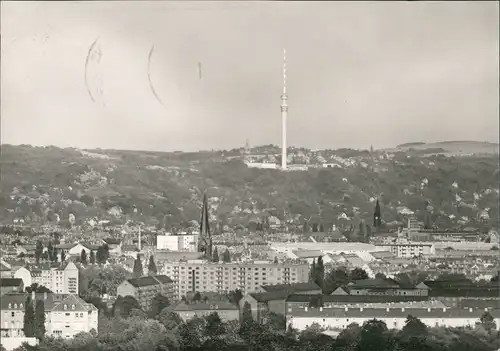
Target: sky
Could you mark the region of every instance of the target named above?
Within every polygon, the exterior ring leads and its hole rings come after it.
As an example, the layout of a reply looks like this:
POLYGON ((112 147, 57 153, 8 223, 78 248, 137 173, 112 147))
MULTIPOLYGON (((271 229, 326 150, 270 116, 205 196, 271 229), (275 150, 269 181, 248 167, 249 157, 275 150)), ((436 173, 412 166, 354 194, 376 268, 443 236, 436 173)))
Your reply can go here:
POLYGON ((465 140, 499 142, 499 5, 497 1, 457 2, 188 2, 149 1, 69 2, 2 2, 1 6, 1 142, 12 144, 53 145, 65 147, 171 151, 175 150, 230 149, 244 146, 247 139, 251 146, 281 143, 281 104, 283 49, 287 51, 288 145, 312 148, 384 148, 407 142, 465 140))

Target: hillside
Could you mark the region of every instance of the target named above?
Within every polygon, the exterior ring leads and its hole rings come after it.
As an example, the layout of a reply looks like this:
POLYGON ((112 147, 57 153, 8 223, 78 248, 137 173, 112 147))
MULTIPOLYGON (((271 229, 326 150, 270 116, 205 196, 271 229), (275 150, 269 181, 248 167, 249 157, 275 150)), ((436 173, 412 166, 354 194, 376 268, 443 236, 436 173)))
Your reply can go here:
POLYGON ((450 156, 454 156, 478 154, 499 154, 499 144, 495 143, 471 141, 446 141, 444 142, 425 143, 421 142, 409 143, 399 145, 394 149, 390 149, 386 151, 407 151, 411 149, 416 150, 427 151, 426 154, 437 153, 450 156))
MULTIPOLYGON (((306 221, 346 227, 357 226, 361 218, 370 223, 375 199, 380 197, 383 221, 390 224, 402 222, 411 211, 422 221, 430 215, 432 223, 444 227, 458 227, 477 226, 480 219, 485 227, 498 227, 499 176, 498 155, 447 157, 440 155, 424 156, 414 150, 391 153, 376 151, 372 154, 366 151, 345 150, 311 151, 300 148, 300 156, 312 165, 318 159, 339 164, 334 168, 316 167, 304 172, 288 172, 247 168, 238 155, 240 150, 224 152, 173 153, 107 150, 86 150, 2 145, 1 176, 0 218, 3 223, 13 223, 14 219, 24 218, 25 222, 68 221, 70 214, 74 215, 76 224, 84 224, 92 220, 109 220, 113 223, 122 223, 129 219, 167 228, 197 226, 202 191, 207 188, 211 207, 212 221, 234 228, 261 221, 271 215, 287 220, 290 224, 300 226, 306 221), (134 204, 143 215, 133 213, 134 204)), ((259 147, 258 154, 266 153, 266 147, 259 147)), ((276 151, 270 145, 268 154, 276 151)))

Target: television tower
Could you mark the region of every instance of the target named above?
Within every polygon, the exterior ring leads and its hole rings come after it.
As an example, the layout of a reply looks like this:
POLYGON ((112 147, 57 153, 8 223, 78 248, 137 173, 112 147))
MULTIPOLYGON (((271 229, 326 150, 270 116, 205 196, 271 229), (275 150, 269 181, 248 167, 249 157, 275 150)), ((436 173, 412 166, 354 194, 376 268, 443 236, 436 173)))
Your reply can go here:
POLYGON ((281 166, 282 170, 287 170, 287 142, 286 138, 287 124, 287 115, 288 107, 287 102, 288 96, 286 90, 286 50, 284 50, 283 67, 283 91, 281 97, 281 105, 282 127, 282 161, 281 166))

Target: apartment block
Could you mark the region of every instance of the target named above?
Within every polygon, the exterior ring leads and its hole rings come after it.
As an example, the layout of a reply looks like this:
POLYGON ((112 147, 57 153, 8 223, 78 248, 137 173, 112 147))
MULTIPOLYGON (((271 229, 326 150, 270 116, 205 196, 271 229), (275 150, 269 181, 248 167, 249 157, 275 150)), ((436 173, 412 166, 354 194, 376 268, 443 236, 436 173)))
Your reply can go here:
POLYGON ((39 285, 44 286, 49 289, 54 293, 59 294, 78 294, 79 288, 79 284, 78 269, 74 263, 69 261, 59 265, 53 266, 47 263, 39 266, 25 267, 19 268, 14 274, 14 278, 23 279, 24 287, 28 287, 35 283, 39 285))
POLYGON ((164 262, 163 272, 174 280, 176 296, 177 300, 191 291, 223 293, 234 290, 239 289, 244 293, 255 292, 259 291, 262 285, 284 284, 303 283, 308 282, 309 274, 309 265, 306 263, 273 263, 266 261, 260 262, 256 261, 247 263, 218 263, 208 262, 201 260, 194 260, 185 262, 164 262))
POLYGON ((151 308, 151 303, 156 295, 160 294, 166 297, 171 301, 176 300, 176 295, 173 281, 167 275, 159 275, 157 276, 147 276, 125 280, 117 288, 117 295, 122 297, 129 296, 133 296, 139 303, 143 309, 147 311, 151 308))

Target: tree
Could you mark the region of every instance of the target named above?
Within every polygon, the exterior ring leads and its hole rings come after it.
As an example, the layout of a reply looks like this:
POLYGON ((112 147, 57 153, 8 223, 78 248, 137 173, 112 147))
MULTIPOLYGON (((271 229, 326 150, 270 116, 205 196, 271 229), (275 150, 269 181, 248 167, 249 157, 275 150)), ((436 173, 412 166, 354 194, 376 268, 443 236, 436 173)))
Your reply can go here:
POLYGON ((314 283, 316 280, 317 274, 316 263, 314 258, 313 261, 311 265, 309 276, 309 281, 314 283))
POLYGON ((252 321, 253 321, 253 319, 251 307, 250 303, 247 301, 244 302, 242 313, 241 324, 243 325, 252 321))
POLYGON ((346 285, 349 281, 349 276, 345 269, 341 268, 333 268, 325 277, 323 291, 326 294, 330 294, 338 287, 346 285))
POLYGON ((54 248, 52 242, 53 241, 49 241, 47 248, 47 252, 49 260, 52 262, 54 262, 53 254, 54 248))
POLYGON ((184 322, 182 321, 180 316, 176 313, 167 308, 164 308, 157 317, 158 320, 165 326, 167 330, 171 330, 174 329, 184 322))
POLYGON ((385 274, 384 274, 380 272, 379 272, 375 274, 375 278, 377 279, 381 279, 385 280, 386 278, 385 274))
POLYGON ((365 241, 367 241, 368 242, 372 234, 372 232, 371 228, 367 223, 365 233, 365 241))
POLYGON ((354 268, 350 273, 350 278, 352 281, 359 280, 369 279, 367 272, 360 268, 354 268))
POLYGON ((417 336, 425 336, 427 333, 427 326, 419 319, 410 315, 409 314, 406 320, 405 325, 402 330, 401 333, 404 337, 417 336))
POLYGON ((362 220, 359 224, 359 228, 358 233, 359 238, 364 238, 366 237, 365 230, 365 224, 362 220))
POLYGON ((219 257, 217 247, 215 247, 213 251, 212 258, 213 262, 219 262, 219 257))
POLYGON ((160 314, 162 310, 169 306, 170 306, 170 302, 167 297, 164 296, 160 294, 158 294, 152 299, 151 306, 149 313, 149 317, 151 318, 155 318, 160 314))
POLYGON ((199 292, 195 292, 195 293, 192 298, 192 301, 195 302, 200 302, 202 298, 201 299, 201 294, 199 292))
POLYGON ((139 254, 138 254, 134 262, 133 270, 133 274, 134 278, 139 278, 143 276, 143 268, 141 259, 139 254))
POLYGON ((223 254, 223 262, 228 263, 232 262, 231 261, 231 258, 229 250, 228 251, 227 247, 223 254))
POLYGON ((207 322, 205 327, 206 333, 211 338, 219 336, 224 334, 225 333, 225 329, 220 317, 217 312, 213 312, 206 317, 206 322, 207 322))
POLYGON ((380 206, 378 198, 377 200, 374 212, 374 222, 373 226, 377 229, 379 229, 381 225, 381 211, 380 206))
POLYGON ((395 279, 401 287, 413 287, 413 282, 409 275, 406 273, 398 273, 395 277, 395 279))
POLYGON ((41 240, 37 240, 35 250, 35 257, 36 263, 39 263, 41 257, 43 252, 43 244, 41 240))
POLYGON ((337 340, 337 346, 342 350, 357 350, 357 345, 361 336, 361 327, 356 323, 351 323, 338 335, 337 340))
POLYGON ((23 322, 23 329, 25 337, 34 337, 35 330, 35 326, 34 321, 35 313, 33 303, 30 296, 28 296, 25 303, 25 308, 23 322))
POLYGON ((359 348, 362 350, 379 351, 386 351, 386 343, 387 339, 385 334, 388 330, 387 326, 385 322, 379 320, 373 319, 374 320, 369 320, 364 323, 361 330, 361 336, 359 344, 359 348))
POLYGON ((141 309, 140 305, 136 299, 132 296, 128 295, 124 297, 120 296, 115 300, 115 301, 112 308, 112 316, 119 316, 123 318, 125 318, 129 317, 130 313, 133 309, 141 309))
POLYGON ((33 283, 32 285, 25 288, 25 291, 28 293, 33 293, 31 292, 40 293, 51 293, 53 292, 44 286, 37 283, 33 283))
POLYGON ((489 311, 485 311, 480 318, 480 320, 481 324, 488 333, 489 334, 496 330, 496 324, 494 319, 489 311))
POLYGON ((315 278, 314 282, 322 289, 323 289, 324 283, 324 266, 322 256, 319 256, 317 261, 315 278))
POLYGON ((157 268, 154 259, 153 255, 151 255, 149 261, 148 267, 148 271, 149 275, 156 275, 157 273, 157 268))
POLYGON ((425 218, 425 220, 424 229, 428 229, 426 230, 432 229, 432 226, 430 214, 427 214, 425 218))
POLYGON ((58 260, 58 251, 56 247, 55 246, 52 250, 51 254, 49 254, 51 258, 49 259, 53 262, 57 262, 58 260))
POLYGON ((41 300, 36 300, 36 302, 34 314, 34 336, 38 338, 39 340, 43 339, 46 331, 45 328, 45 310, 44 301, 40 299, 41 300))
POLYGON ((96 263, 96 259, 95 254, 93 250, 91 250, 90 252, 89 259, 91 265, 92 263, 92 265, 96 263))
POLYGON ((60 255, 61 257, 61 262, 64 262, 65 260, 65 255, 66 257, 64 250, 61 249, 60 255))
POLYGON ((242 291, 239 289, 235 289, 237 290, 231 291, 229 292, 228 296, 230 301, 235 304, 239 306, 239 302, 243 297, 242 291))
POLYGON ((83 248, 81 252, 80 259, 81 263, 86 265, 87 263, 87 254, 85 250, 83 248))

